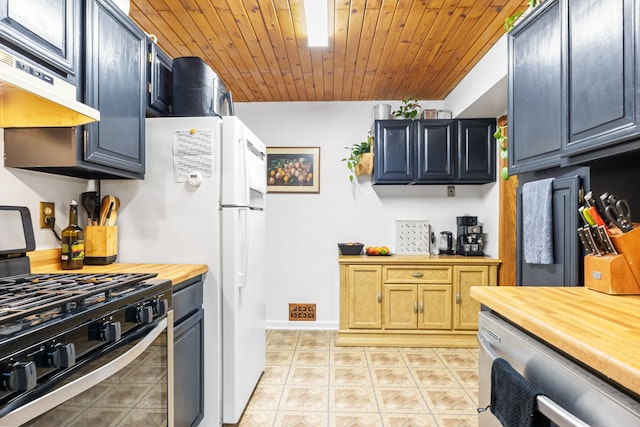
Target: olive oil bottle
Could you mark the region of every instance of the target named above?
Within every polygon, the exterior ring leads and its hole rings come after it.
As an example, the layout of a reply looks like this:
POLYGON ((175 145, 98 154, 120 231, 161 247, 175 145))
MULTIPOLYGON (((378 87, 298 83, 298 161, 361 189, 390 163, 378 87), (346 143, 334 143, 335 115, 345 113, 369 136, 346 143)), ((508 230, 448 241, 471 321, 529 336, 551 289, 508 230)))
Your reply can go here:
POLYGON ((84 230, 78 224, 78 206, 75 200, 70 203, 69 224, 61 233, 61 267, 64 270, 79 269, 83 268, 83 263, 85 251, 84 230))

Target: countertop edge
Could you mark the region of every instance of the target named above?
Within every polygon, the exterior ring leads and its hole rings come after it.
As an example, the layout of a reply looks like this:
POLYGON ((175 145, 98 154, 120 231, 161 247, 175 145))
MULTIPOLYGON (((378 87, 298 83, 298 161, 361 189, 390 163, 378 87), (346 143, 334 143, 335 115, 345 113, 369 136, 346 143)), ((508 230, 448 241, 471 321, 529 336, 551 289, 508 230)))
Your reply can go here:
POLYGON ((479 264, 485 265, 489 264, 496 265, 501 264, 501 260, 489 257, 481 256, 445 255, 401 255, 394 254, 386 256, 354 255, 338 255, 338 262, 341 264, 400 264, 415 263, 419 264, 423 263, 438 264, 470 264, 468 265, 479 264))
POLYGON ((30 260, 32 273, 142 273, 157 273, 157 278, 171 280, 173 286, 204 274, 208 272, 208 266, 205 264, 170 264, 148 263, 141 264, 137 263, 114 263, 106 265, 85 265, 81 270, 61 270, 59 261, 60 253, 60 249, 44 249, 26 253, 30 260))

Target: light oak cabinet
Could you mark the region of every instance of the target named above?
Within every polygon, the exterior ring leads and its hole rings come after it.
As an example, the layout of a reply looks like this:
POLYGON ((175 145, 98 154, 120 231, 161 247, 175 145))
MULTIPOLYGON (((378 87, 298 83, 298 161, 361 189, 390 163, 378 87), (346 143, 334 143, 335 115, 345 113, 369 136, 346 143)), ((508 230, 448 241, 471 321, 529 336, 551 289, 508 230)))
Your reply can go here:
POLYGON ((481 305, 474 299, 470 297, 470 288, 473 286, 485 286, 489 284, 489 266, 470 266, 453 266, 453 275, 454 302, 453 306, 454 322, 453 327, 458 330, 470 330, 477 331, 478 323, 478 313, 481 305))
POLYGON ((347 323, 349 328, 379 328, 382 326, 381 305, 381 266, 359 265, 353 265, 348 267, 346 274, 347 292, 349 301, 351 301, 352 308, 349 312, 348 321, 347 323))
POLYGON ((337 345, 352 346, 404 346, 427 347, 434 346, 475 347, 479 304, 470 297, 470 287, 475 286, 496 286, 498 260, 482 257, 449 256, 445 257, 405 256, 377 257, 357 256, 340 256, 341 282, 340 327, 337 340, 337 345))

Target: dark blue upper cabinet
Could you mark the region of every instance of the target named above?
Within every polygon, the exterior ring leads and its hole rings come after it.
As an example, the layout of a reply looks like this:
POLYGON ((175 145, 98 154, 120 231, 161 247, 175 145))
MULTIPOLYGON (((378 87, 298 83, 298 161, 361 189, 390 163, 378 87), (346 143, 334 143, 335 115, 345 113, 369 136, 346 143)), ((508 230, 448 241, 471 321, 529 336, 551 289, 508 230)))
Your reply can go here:
POLYGON ((375 121, 374 170, 374 184, 481 184, 495 181, 496 148, 494 135, 496 119, 472 119, 466 120, 381 120, 375 121))
POLYGON ((413 122, 409 120, 380 120, 375 122, 374 175, 374 180, 376 184, 406 184, 414 181, 415 161, 415 147, 413 135, 413 122))
POLYGON ((591 161, 640 150, 640 30, 637 26, 640 12, 638 0, 613 0, 604 2, 573 0, 548 0, 537 7, 509 33, 509 89, 508 106, 509 136, 509 170, 511 174, 540 170, 558 166, 582 165, 591 161))
POLYGON ((457 143, 458 161, 456 171, 456 180, 460 182, 473 183, 485 183, 495 181, 496 171, 496 142, 493 136, 496 129, 496 120, 492 119, 470 119, 457 121, 457 143))
POLYGON ((421 120, 415 122, 415 132, 417 148, 417 171, 416 182, 429 183, 441 182, 445 183, 454 181, 456 177, 455 170, 456 147, 455 138, 455 128, 453 120, 421 120))
POLYGON ((85 102, 100 110, 101 118, 99 122, 86 125, 87 134, 85 144, 84 161, 92 163, 97 172, 102 171, 123 177, 142 178, 144 174, 144 158, 146 95, 146 38, 144 32, 131 20, 108 0, 88 0, 85 19, 86 50, 85 55, 85 102))
POLYGON ((640 134, 640 98, 637 88, 640 88, 640 76, 638 66, 639 32, 635 27, 639 20, 637 2, 633 0, 587 1, 567 0, 564 20, 569 23, 566 30, 566 43, 568 95, 567 109, 568 137, 562 148, 563 154, 571 156, 600 148, 613 146, 630 138, 637 138, 640 134))
POLYGON ((34 60, 44 65, 47 69, 58 72, 61 77, 73 83, 76 81, 79 41, 80 9, 81 3, 76 0, 9 0, 0 0, 0 43, 16 52, 27 55, 34 60))
POLYGON ((563 61, 561 53, 561 8, 558 0, 549 0, 536 8, 531 15, 509 32, 508 41, 509 69, 508 96, 508 123, 509 145, 508 155, 509 173, 514 174, 553 167, 560 165, 561 146, 563 138, 563 90, 562 79, 563 61))

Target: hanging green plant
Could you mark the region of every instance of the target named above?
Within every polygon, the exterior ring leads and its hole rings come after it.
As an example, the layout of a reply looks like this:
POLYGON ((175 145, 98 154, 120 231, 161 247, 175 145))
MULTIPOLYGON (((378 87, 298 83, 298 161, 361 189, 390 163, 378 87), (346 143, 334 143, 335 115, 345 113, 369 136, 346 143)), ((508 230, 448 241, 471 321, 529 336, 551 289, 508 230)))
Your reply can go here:
POLYGON ((350 172, 349 179, 352 183, 354 178, 354 174, 357 174, 356 168, 361 161, 363 155, 369 153, 371 148, 371 143, 368 141, 363 141, 363 142, 346 147, 344 148, 350 150, 350 156, 342 159, 342 161, 345 161, 350 172))
MULTIPOLYGON (((518 19, 524 12, 525 11, 521 11, 517 13, 506 18, 504 23, 504 27, 507 33, 508 32, 513 28, 513 27, 518 19)), ((542 0, 528 0, 528 5, 530 8, 534 8, 542 2, 542 0)))
MULTIPOLYGON (((501 154, 501 160, 508 160, 508 151, 507 136, 502 133, 502 129, 505 127, 499 127, 493 135, 496 141, 500 148, 501 154)), ((509 179, 508 167, 504 166, 501 171, 501 177, 505 180, 509 179)))

